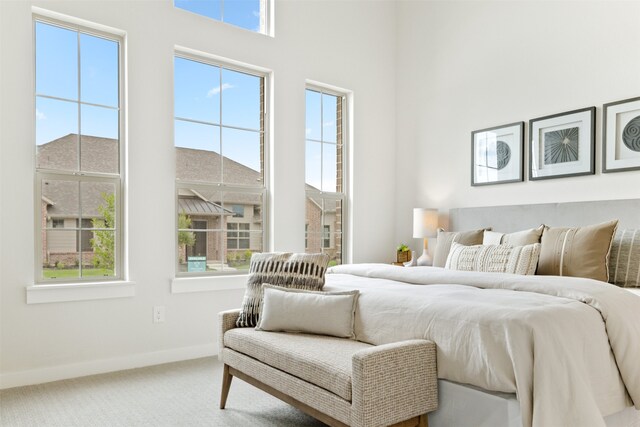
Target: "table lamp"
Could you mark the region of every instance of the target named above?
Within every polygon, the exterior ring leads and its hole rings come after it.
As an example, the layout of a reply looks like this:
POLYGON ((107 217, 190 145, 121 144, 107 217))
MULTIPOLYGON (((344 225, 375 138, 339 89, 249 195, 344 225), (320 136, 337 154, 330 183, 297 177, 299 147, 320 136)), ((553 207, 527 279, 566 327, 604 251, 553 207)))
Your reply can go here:
POLYGON ((432 259, 428 252, 428 237, 436 237, 438 225, 438 209, 414 208, 413 213, 413 238, 424 238, 424 247, 422 255, 418 258, 417 263, 418 266, 432 266, 432 259))

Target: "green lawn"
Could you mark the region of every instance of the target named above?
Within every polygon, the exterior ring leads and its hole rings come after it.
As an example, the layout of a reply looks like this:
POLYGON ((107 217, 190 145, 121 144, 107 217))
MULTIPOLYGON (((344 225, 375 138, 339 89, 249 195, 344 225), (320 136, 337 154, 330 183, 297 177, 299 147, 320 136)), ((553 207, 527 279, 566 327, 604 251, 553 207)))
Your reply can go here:
MULTIPOLYGON (((43 275, 45 279, 68 278, 79 278, 79 269, 62 269, 48 268, 43 270, 43 275)), ((93 277, 114 276, 114 272, 110 269, 90 268, 83 268, 82 273, 83 277, 93 277)))

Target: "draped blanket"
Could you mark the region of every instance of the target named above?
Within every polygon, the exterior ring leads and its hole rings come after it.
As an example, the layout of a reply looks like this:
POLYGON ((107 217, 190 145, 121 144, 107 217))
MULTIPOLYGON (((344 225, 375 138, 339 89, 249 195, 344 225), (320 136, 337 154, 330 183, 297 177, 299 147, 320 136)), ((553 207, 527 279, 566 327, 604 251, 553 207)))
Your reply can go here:
POLYGON ((633 405, 640 410, 640 297, 613 285, 589 279, 552 276, 522 276, 498 273, 459 272, 433 267, 403 268, 378 264, 358 264, 332 267, 327 274, 325 290, 359 289, 361 293, 356 314, 356 336, 358 340, 378 345, 408 339, 421 338, 435 341, 438 349, 438 377, 495 391, 516 393, 520 404, 524 426, 549 427, 559 426, 604 427, 603 417, 633 405))

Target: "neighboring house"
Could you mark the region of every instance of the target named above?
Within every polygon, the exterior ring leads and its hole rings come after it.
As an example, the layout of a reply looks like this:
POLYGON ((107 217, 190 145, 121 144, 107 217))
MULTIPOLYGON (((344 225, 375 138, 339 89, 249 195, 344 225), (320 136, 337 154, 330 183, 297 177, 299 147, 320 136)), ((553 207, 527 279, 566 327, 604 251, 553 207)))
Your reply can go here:
MULTIPOLYGON (((204 194, 196 188, 180 189, 178 196, 178 213, 186 215, 191 221, 195 242, 192 246, 179 248, 179 259, 182 264, 191 256, 205 256, 209 265, 228 264, 230 253, 236 259, 247 259, 249 252, 263 251, 262 232, 262 204, 260 195, 249 193, 226 193, 222 202, 220 193, 204 194)), ((89 183, 78 192, 75 182, 50 180, 42 184, 42 219, 43 259, 45 266, 62 263, 69 267, 77 262, 78 252, 82 252, 82 265, 92 265, 93 253, 90 241, 93 236, 92 231, 82 231, 79 239, 75 230, 79 225, 79 207, 82 206, 82 228, 91 228, 92 218, 99 218, 98 206, 105 203, 102 194, 114 192, 109 184, 89 183)), ((220 169, 224 169, 224 182, 235 184, 255 184, 263 179, 259 172, 214 152, 176 147, 176 176, 178 180, 190 182, 220 182, 220 169)), ((333 258, 340 257, 342 239, 334 233, 337 224, 341 219, 340 206, 325 204, 325 226, 321 224, 321 206, 308 197, 306 207, 305 244, 307 252, 326 252, 333 258)), ((119 154, 117 140, 90 136, 82 136, 81 153, 82 170, 94 172, 117 172, 119 154)), ((78 169, 73 163, 77 157, 77 134, 70 134, 37 147, 38 167, 44 169, 78 169)))
MULTIPOLYGON (((341 234, 335 232, 342 229, 341 224, 342 213, 340 204, 338 202, 326 199, 324 201, 324 225, 322 222, 322 200, 315 200, 311 197, 306 197, 305 243, 305 248, 306 252, 313 253, 325 252, 329 255, 330 260, 341 260, 342 241, 341 234)), ((308 185, 307 188, 315 189, 308 185)))
MULTIPOLYGON (((81 231, 79 237, 76 230, 81 224, 83 228, 92 228, 92 218, 100 218, 98 207, 105 203, 102 195, 113 193, 112 184, 86 183, 80 189, 77 182, 51 179, 38 184, 42 186, 42 235, 43 265, 48 266, 59 266, 60 262, 66 266, 75 266, 79 263, 78 255, 80 251, 83 265, 92 266, 93 258, 93 249, 90 243, 94 233, 90 231, 81 231), (82 209, 82 224, 78 223, 82 209)), ((117 173, 118 163, 118 146, 115 140, 83 135, 81 147, 81 157, 77 153, 78 147, 76 134, 70 134, 37 147, 37 166, 42 169, 58 170, 63 169, 70 170, 79 169, 75 159, 81 158, 82 169, 86 171, 108 173, 117 173)))

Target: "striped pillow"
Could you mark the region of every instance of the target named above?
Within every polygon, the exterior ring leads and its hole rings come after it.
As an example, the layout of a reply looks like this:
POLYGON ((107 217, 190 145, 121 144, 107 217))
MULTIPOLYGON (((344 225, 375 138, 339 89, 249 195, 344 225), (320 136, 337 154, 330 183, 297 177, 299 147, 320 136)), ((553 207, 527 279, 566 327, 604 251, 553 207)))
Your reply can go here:
POLYGON ((236 327, 245 327, 256 326, 258 322, 263 298, 263 284, 267 283, 276 286, 314 291, 321 291, 325 282, 325 274, 329 260, 327 254, 260 253, 254 253, 251 258, 248 281, 239 317, 236 323, 236 327))
POLYGON ((539 257, 541 244, 537 243, 523 246, 493 245, 487 245, 465 246, 454 242, 452 244, 445 268, 455 270, 466 271, 489 272, 498 272, 525 275, 532 275, 535 273, 539 257))
MULTIPOLYGON (((483 242, 483 236, 485 229, 481 229, 459 232, 447 232, 442 229, 437 229, 437 241, 433 258, 433 267, 445 267, 448 255, 449 255, 452 243, 453 242, 468 246, 482 244, 483 242)), ((485 230, 491 230, 489 227, 485 230)))
POLYGON ((625 287, 640 287, 640 229, 627 229, 625 230, 618 230, 613 239, 609 261, 609 282, 618 286, 625 287))

